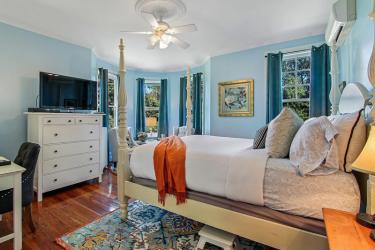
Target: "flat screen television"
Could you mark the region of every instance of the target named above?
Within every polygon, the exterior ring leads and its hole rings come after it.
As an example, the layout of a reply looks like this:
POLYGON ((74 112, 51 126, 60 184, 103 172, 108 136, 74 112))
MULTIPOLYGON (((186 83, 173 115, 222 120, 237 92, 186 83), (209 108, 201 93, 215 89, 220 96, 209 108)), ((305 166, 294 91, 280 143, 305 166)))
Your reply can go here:
POLYGON ((40 90, 39 97, 40 99, 39 104, 40 108, 49 109, 88 111, 97 111, 97 82, 93 81, 55 74, 43 72, 40 72, 40 90))

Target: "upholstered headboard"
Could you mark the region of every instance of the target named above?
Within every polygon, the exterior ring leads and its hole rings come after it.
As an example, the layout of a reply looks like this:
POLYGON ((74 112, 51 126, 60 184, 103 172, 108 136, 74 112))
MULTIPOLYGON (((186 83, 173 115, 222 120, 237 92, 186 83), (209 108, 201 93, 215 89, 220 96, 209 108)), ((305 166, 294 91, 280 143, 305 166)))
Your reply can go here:
MULTIPOLYGON (((339 113, 343 114, 346 113, 350 113, 355 112, 359 110, 364 109, 364 113, 365 117, 370 125, 371 119, 369 116, 370 105, 369 101, 371 97, 371 95, 365 86, 359 83, 350 83, 344 88, 340 98, 339 107, 339 113)), ((364 210, 367 200, 367 181, 369 177, 367 174, 357 172, 353 171, 354 175, 355 175, 360 188, 362 205, 360 210, 364 210)))

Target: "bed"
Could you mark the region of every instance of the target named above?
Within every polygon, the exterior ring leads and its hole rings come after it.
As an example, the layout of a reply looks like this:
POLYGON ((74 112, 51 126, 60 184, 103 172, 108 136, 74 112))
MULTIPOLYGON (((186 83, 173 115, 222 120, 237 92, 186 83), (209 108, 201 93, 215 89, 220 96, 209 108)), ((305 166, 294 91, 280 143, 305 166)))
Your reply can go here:
MULTIPOLYGON (((366 198, 366 180, 369 179, 367 175, 356 173, 356 175, 340 172, 325 178, 310 178, 310 185, 299 182, 287 159, 280 159, 264 160, 261 152, 255 156, 241 155, 236 151, 229 158, 234 159, 239 156, 235 164, 223 164, 219 168, 211 169, 210 181, 199 178, 200 174, 198 161, 202 161, 203 156, 196 152, 197 162, 186 163, 188 196, 186 204, 176 205, 174 197, 168 195, 164 207, 158 203, 158 193, 155 186, 151 153, 155 145, 151 144, 143 146, 133 152, 131 162, 129 162, 129 156, 125 139, 126 133, 126 106, 124 48, 123 40, 120 40, 120 49, 119 131, 118 194, 122 218, 127 218, 128 198, 134 198, 206 224, 278 249, 328 249, 328 245, 320 208, 314 200, 304 200, 305 195, 293 200, 298 203, 288 203, 288 196, 295 189, 300 189, 304 186, 311 195, 324 200, 322 203, 330 207, 343 208, 350 211, 357 211, 361 192, 361 197, 366 198), (229 165, 237 166, 249 157, 258 157, 259 169, 263 163, 264 171, 255 174, 254 181, 265 178, 261 197, 255 192, 249 192, 249 198, 245 193, 240 191, 241 185, 235 181, 245 177, 252 178, 250 174, 246 176, 233 176, 232 185, 228 190, 221 190, 224 173, 230 171, 229 165), (325 197, 321 197, 322 191, 316 190, 313 183, 321 182, 321 186, 326 186, 333 181, 342 188, 328 188, 325 197), (341 201, 332 202, 334 196, 340 196, 341 201), (280 189, 276 186, 289 187, 280 189), (280 179, 280 174, 285 177, 280 179)), ((243 152, 246 148, 251 147, 252 140, 217 137, 213 140, 229 140, 232 145, 239 145, 238 151, 243 152)), ((211 152, 210 158, 217 157, 222 160, 228 157, 211 152)), ((194 136, 184 138, 189 149, 189 142, 194 136)), ((259 189, 259 186, 245 186, 249 188, 259 189)), ((371 212, 372 204, 367 209, 371 212)), ((370 177, 369 187, 372 184, 370 177)), ((201 149, 208 146, 204 144, 201 149)), ((370 198, 372 193, 368 192, 370 198)), ((220 152, 221 148, 216 148, 220 152)))

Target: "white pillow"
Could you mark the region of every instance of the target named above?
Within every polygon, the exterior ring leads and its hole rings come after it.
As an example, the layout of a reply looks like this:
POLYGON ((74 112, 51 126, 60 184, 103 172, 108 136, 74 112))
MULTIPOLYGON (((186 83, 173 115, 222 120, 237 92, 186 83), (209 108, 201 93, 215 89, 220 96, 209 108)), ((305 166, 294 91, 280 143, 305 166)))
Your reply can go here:
MULTIPOLYGON (((346 163, 346 157, 349 147, 350 139, 357 124, 360 119, 361 115, 361 111, 357 112, 339 115, 333 115, 328 117, 328 118, 336 128, 338 132, 336 139, 339 151, 338 150, 339 156, 339 162, 340 170, 345 171, 350 171, 344 167, 349 164, 346 163)), ((354 158, 354 153, 351 153, 351 158, 354 158)), ((359 151, 358 147, 355 151, 359 151)))
POLYGON ((265 147, 268 155, 273 158, 283 158, 288 156, 290 148, 290 146, 295 135, 303 123, 303 120, 292 110, 288 108, 283 108, 279 115, 275 118, 269 123, 268 128, 266 139, 266 143, 265 147))
POLYGON ((335 135, 338 133, 333 124, 329 121, 327 117, 323 116, 314 119, 310 119, 304 123, 297 133, 293 140, 290 150, 290 160, 292 165, 296 167, 301 175, 303 176, 307 174, 312 175, 323 175, 330 174, 337 171, 339 168, 338 150, 335 139, 335 135))

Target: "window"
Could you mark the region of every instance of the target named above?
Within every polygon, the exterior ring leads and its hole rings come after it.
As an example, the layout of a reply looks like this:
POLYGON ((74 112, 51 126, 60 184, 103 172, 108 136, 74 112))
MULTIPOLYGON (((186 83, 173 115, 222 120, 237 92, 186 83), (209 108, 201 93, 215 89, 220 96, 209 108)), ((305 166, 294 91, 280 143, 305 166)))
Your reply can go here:
POLYGON ((110 128, 117 127, 118 125, 118 80, 117 76, 113 74, 109 74, 108 79, 108 108, 109 126, 110 128))
POLYGON ((146 132, 149 138, 157 138, 159 113, 160 101, 160 90, 161 86, 160 81, 147 81, 146 79, 145 86, 145 106, 146 128, 146 132))
POLYGON ((310 90, 311 70, 310 72, 311 60, 311 51, 307 51, 302 53, 298 53, 288 54, 284 56, 282 64, 282 90, 283 96, 282 101, 284 107, 289 107, 294 110, 301 118, 305 120, 309 118, 310 90))

